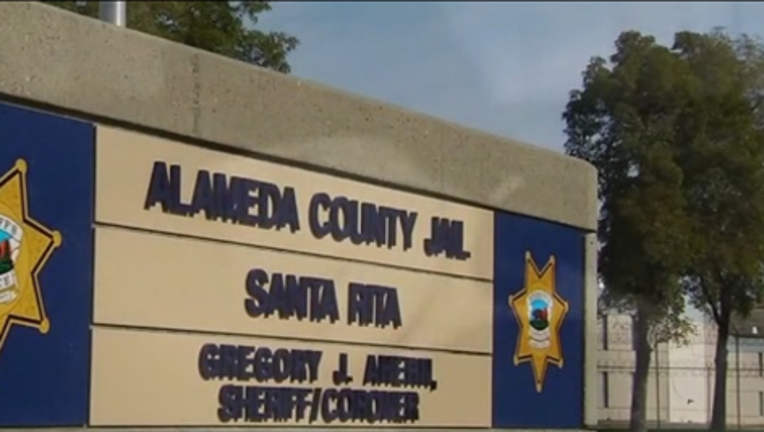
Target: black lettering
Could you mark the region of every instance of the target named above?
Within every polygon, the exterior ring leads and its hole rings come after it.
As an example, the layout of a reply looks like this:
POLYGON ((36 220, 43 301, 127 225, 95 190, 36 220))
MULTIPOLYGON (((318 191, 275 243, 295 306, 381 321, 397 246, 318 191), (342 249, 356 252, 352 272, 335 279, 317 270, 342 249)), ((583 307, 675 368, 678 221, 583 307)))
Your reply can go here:
POLYGON ((434 378, 433 373, 433 364, 431 359, 427 358, 413 358, 397 356, 373 355, 368 355, 365 367, 363 381, 363 385, 397 387, 420 388, 427 388, 433 391, 437 388, 437 382, 434 378))
POLYGON ((390 326, 396 329, 402 326, 402 317, 397 293, 397 289, 389 287, 370 285, 366 285, 358 283, 350 283, 348 289, 348 297, 347 322, 349 325, 356 324, 360 326, 375 325, 373 326, 383 328, 390 326))
POLYGON ((320 217, 319 213, 325 213, 329 206, 331 199, 326 193, 318 193, 313 195, 310 201, 309 208, 309 223, 311 232, 315 238, 320 239, 331 233, 331 229, 328 222, 320 217))
POLYGON ((172 205, 172 198, 170 186, 170 181, 166 163, 162 161, 155 161, 153 166, 145 201, 144 205, 144 209, 148 210, 157 204, 161 204, 163 212, 168 212, 172 205))
POLYGON ((159 204, 164 213, 190 217, 203 214, 206 219, 237 224, 264 229, 273 229, 280 230, 288 227, 292 233, 300 229, 295 190, 291 187, 282 188, 272 183, 234 176, 229 177, 221 173, 211 173, 206 170, 197 170, 190 203, 183 203, 181 199, 182 181, 181 168, 178 164, 169 166, 163 161, 156 161, 153 167, 143 208, 148 210, 159 204))
POLYGON ((324 389, 318 388, 313 389, 292 387, 240 386, 227 384, 220 387, 218 415, 221 422, 241 420, 253 423, 273 422, 278 423, 294 420, 299 422, 305 419, 312 423, 319 418, 326 424, 355 422, 371 424, 388 423, 398 424, 418 421, 420 417, 419 410, 420 396, 414 392, 353 389, 345 387, 324 389))
POLYGON ((264 404, 265 406, 265 392, 261 387, 253 386, 247 386, 244 392, 244 400, 243 404, 244 408, 244 416, 247 422, 261 422, 267 419, 264 404))
POLYGON ((220 377, 231 380, 235 379, 239 376, 238 367, 239 365, 238 346, 225 344, 219 346, 220 352, 220 377))
POLYGON ((277 383, 284 382, 290 378, 292 370, 292 353, 285 349, 277 349, 273 355, 272 366, 273 370, 272 372, 273 380, 277 383))
POLYGON ((205 380, 213 379, 219 376, 220 372, 218 368, 219 362, 216 361, 219 355, 219 349, 217 345, 213 344, 205 344, 200 351, 198 362, 198 369, 201 377, 205 380))
POLYGON ((257 381, 262 382, 266 382, 273 379, 271 364, 273 353, 268 347, 262 347, 256 351, 254 358, 254 376, 257 381))
POLYGON ((452 221, 446 218, 434 217, 431 220, 431 229, 430 238, 424 240, 424 249, 427 256, 438 256, 444 253, 447 259, 465 260, 469 259, 472 254, 468 251, 464 250, 464 222, 456 220, 452 221))
POLYGON ((371 203, 361 203, 361 225, 360 230, 363 241, 367 244, 375 243, 378 247, 386 244, 387 232, 387 219, 381 214, 382 209, 371 203))
POLYGON ((341 196, 331 197, 324 192, 314 194, 310 201, 308 215, 312 234, 315 238, 320 239, 330 235, 335 242, 342 242, 348 240, 354 244, 359 245, 364 244, 369 245, 374 244, 378 247, 386 246, 393 249, 398 243, 398 227, 400 226, 404 251, 410 249, 413 243, 413 232, 418 214, 414 212, 382 206, 367 202, 362 202, 341 196))
POLYGON ((230 380, 268 382, 282 383, 287 381, 292 382, 313 382, 317 380, 320 363, 323 354, 322 351, 289 349, 279 348, 274 350, 268 347, 257 347, 245 345, 215 344, 204 344, 199 351, 198 366, 200 376, 205 380, 219 379, 230 380))
POLYGON ((245 283, 245 289, 248 296, 244 301, 245 311, 251 318, 268 317, 276 313, 279 319, 293 319, 302 320, 306 318, 314 322, 321 322, 328 319, 332 324, 339 320, 339 311, 335 286, 332 280, 306 276, 286 275, 279 273, 275 273, 269 276, 265 270, 256 268, 249 271, 245 283))
POLYGON ((268 282, 268 275, 263 269, 253 269, 248 272, 245 283, 246 291, 249 297, 244 302, 246 311, 249 316, 255 318, 268 313, 268 302, 269 294, 264 287, 268 282))
POLYGON ((402 417, 408 421, 415 422, 420 419, 419 412, 419 408, 420 398, 418 393, 412 392, 404 393, 402 400, 403 404, 403 412, 402 417))
POLYGON ((315 401, 312 403, 320 403, 321 417, 324 422, 329 423, 333 422, 337 420, 339 416, 336 404, 337 394, 338 396, 338 391, 334 389, 326 389, 323 393, 321 401, 315 401))
POLYGON ((320 403, 320 412, 322 420, 328 424, 335 422, 343 423, 352 422, 360 422, 372 424, 379 423, 397 423, 413 422, 419 419, 419 395, 412 392, 392 392, 376 390, 371 391, 345 388, 339 389, 327 389, 323 392, 320 403))
POLYGON ((243 406, 242 402, 243 398, 243 388, 240 386, 230 384, 221 386, 218 397, 219 407, 217 411, 219 420, 224 423, 241 419, 242 417, 243 406))
POLYGON ((193 214, 204 212, 205 216, 208 220, 212 220, 217 217, 213 191, 213 185, 209 173, 201 169, 197 174, 197 177, 190 208, 190 213, 193 214))
POLYGON ((369 385, 376 386, 380 384, 381 380, 379 374, 379 368, 377 359, 377 355, 368 355, 366 361, 364 374, 363 381, 363 386, 369 385))
POLYGON ((276 222, 276 226, 280 229, 284 227, 289 227, 291 233, 294 233, 300 230, 299 214, 297 206, 296 192, 293 187, 285 187, 283 191, 282 199, 279 201, 276 222))
POLYGON ((411 248, 413 243, 413 232, 416 221, 418 214, 414 212, 408 213, 402 210, 399 216, 401 223, 403 235, 404 242, 403 249, 407 250, 411 248))

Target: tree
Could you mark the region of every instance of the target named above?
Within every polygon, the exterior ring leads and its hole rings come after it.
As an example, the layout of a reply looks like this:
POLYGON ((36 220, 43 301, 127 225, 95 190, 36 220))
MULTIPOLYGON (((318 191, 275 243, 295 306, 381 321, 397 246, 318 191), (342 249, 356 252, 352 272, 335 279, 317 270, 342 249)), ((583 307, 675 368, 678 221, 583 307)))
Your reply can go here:
POLYGON ((764 50, 758 41, 745 35, 735 39, 718 30, 708 34, 677 33, 673 49, 675 53, 691 70, 686 83, 689 99, 677 124, 678 150, 686 180, 685 189, 695 246, 691 264, 683 281, 695 305, 705 311, 717 325, 714 392, 710 430, 725 430, 726 404, 727 351, 733 315, 747 316, 756 304, 761 302, 764 289, 762 266, 764 262, 764 135, 761 109, 764 95, 764 50))
POLYGON ((683 316, 685 302, 679 282, 689 254, 689 229, 686 205, 683 194, 683 174, 677 162, 674 122, 681 115, 684 98, 682 82, 688 68, 665 47, 658 45, 654 38, 627 31, 616 40, 616 51, 608 60, 598 57, 592 59, 583 74, 583 89, 572 91, 563 118, 566 123, 566 153, 590 161, 598 169, 599 179, 598 192, 601 205, 598 233, 600 243, 599 272, 605 287, 604 299, 607 305, 630 311, 634 319, 636 363, 632 393, 630 430, 634 432, 646 432, 647 385, 653 344, 657 341, 682 337, 687 330, 683 316))
POLYGON ((567 125, 567 153, 590 161, 599 169, 602 206, 599 233, 602 246, 600 257, 601 274, 609 298, 634 310, 637 352, 632 405, 632 430, 644 430, 646 368, 650 361, 649 346, 651 334, 670 339, 682 336, 685 331, 680 315, 685 297, 709 315, 718 327, 715 354, 715 380, 711 427, 716 432, 725 429, 726 405, 727 348, 733 316, 746 317, 764 295, 764 92, 764 49, 759 41, 745 35, 733 39, 719 30, 706 34, 678 32, 671 48, 658 45, 653 38, 634 32, 623 33, 616 42, 616 52, 608 61, 595 57, 584 73, 583 90, 573 91, 564 115, 567 125))
MULTIPOLYGON (((222 2, 167 2, 129 1, 127 9, 127 26, 132 29, 246 62, 284 73, 290 73, 291 69, 286 56, 299 45, 298 39, 283 32, 263 32, 252 27, 258 22, 258 15, 271 10, 270 2, 260 1, 222 2)), ((62 1, 51 1, 46 3, 80 14, 94 18, 98 16, 98 2, 62 1)))

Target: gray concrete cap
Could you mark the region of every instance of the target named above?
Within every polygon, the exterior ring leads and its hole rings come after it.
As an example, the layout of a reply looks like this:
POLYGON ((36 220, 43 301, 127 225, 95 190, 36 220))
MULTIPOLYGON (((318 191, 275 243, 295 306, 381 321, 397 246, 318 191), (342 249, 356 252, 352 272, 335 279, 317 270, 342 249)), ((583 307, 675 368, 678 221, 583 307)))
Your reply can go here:
POLYGON ((38 2, 0 2, 0 41, 0 97, 7 100, 44 104, 50 108, 103 122, 159 131, 176 136, 240 149, 257 155, 320 168, 482 206, 519 213, 590 230, 596 229, 597 211, 596 170, 589 164, 562 154, 480 132, 382 103, 210 54, 72 14, 38 2))

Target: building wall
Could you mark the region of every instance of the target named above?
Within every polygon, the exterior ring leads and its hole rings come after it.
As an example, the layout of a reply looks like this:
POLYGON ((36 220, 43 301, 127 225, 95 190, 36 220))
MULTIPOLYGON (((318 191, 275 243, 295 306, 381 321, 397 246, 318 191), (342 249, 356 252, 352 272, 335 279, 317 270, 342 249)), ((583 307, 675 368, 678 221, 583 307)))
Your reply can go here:
MULTIPOLYGON (((599 417, 600 421, 611 422, 627 421, 630 416, 631 393, 625 389, 631 389, 635 362, 634 358, 633 341, 631 334, 631 317, 623 315, 613 315, 599 320, 600 328, 598 344, 598 371, 600 387, 600 404, 599 417)), ((668 384, 662 375, 657 374, 655 370, 651 370, 648 383, 648 417, 655 418, 667 418, 666 403, 660 403, 668 397, 668 384), (661 407, 661 412, 656 411, 661 407)), ((654 352, 654 356, 660 358, 665 356, 667 352, 666 348, 661 346, 654 352)))
POLYGON ((0 3, 0 59, 0 102, 0 236, 9 240, 13 269, 0 276, 0 427, 133 428, 228 428, 275 425, 308 428, 578 429, 596 424, 596 341, 583 335, 596 333, 596 171, 580 160, 474 130, 70 14, 38 2, 0 3))
MULTIPOLYGON (((716 334, 713 323, 695 322, 694 333, 687 344, 660 344, 653 354, 648 386, 648 421, 681 424, 691 423, 706 424, 710 421, 714 387, 714 358, 716 334)), ((633 371, 635 367, 631 333, 631 317, 624 315, 612 315, 599 319, 598 372, 600 381, 599 422, 627 422, 629 417, 633 371)), ((733 336, 728 347, 727 405, 728 425, 764 425, 764 346, 759 340, 747 339, 736 341, 733 336)))

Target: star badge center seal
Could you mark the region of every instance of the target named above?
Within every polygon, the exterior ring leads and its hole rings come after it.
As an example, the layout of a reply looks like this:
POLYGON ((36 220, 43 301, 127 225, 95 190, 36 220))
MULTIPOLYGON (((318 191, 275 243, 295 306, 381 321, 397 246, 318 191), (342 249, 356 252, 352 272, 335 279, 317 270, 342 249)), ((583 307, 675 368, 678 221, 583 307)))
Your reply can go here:
POLYGON ((509 297, 509 305, 513 312, 518 325, 518 333, 514 357, 515 366, 529 362, 533 373, 537 393, 542 392, 548 365, 551 364, 561 368, 564 362, 560 338, 560 330, 568 310, 568 304, 556 291, 556 261, 554 256, 550 256, 547 262, 540 271, 530 252, 526 252, 525 259, 525 285, 520 291, 509 297))
POLYGON ((60 246, 62 239, 59 233, 48 228, 33 219, 29 213, 26 177, 27 173, 27 163, 19 159, 11 170, 0 176, 0 352, 13 325, 20 325, 34 328, 44 335, 50 329, 50 323, 45 311, 38 275, 56 248, 60 246))

